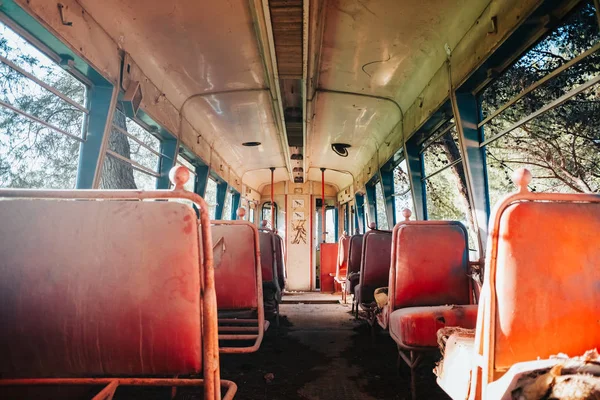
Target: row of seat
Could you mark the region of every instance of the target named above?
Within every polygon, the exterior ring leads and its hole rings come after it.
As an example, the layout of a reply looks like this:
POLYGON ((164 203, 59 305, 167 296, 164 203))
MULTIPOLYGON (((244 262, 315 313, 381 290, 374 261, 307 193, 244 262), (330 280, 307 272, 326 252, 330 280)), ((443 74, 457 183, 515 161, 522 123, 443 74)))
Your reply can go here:
POLYGON ((209 221, 203 198, 182 189, 190 174, 184 167, 176 167, 171 174, 175 189, 170 191, 62 191, 0 190, 0 327, 0 391, 8 390, 8 397, 24 397, 12 391, 39 385, 104 386, 95 398, 110 398, 119 386, 204 386, 204 399, 221 399, 221 387, 226 388, 225 399, 232 399, 237 389, 233 382, 220 379, 219 353, 254 352, 260 345, 267 324, 264 318, 262 290, 263 283, 258 230, 252 224, 241 221, 209 221), (199 216, 187 205, 170 201, 142 201, 158 199, 185 199, 193 201, 201 211, 199 216), (202 374, 203 379, 172 378, 202 374))
POLYGON ((282 299, 282 295, 285 288, 286 278, 286 273, 284 261, 284 248, 283 239, 275 231, 262 227, 259 231, 262 273, 263 281, 263 301, 266 314, 268 318, 275 316, 278 324, 279 318, 279 305, 282 299))
POLYGON ((497 206, 490 223, 484 286, 480 301, 477 305, 478 283, 471 278, 467 233, 462 223, 450 221, 402 221, 395 226, 392 232, 374 230, 350 238, 347 259, 347 290, 354 295, 353 307, 363 309, 361 316, 373 325, 375 320, 384 328, 398 345, 399 355, 411 368, 412 395, 415 399, 414 369, 421 360, 424 352, 437 350, 439 333, 457 331, 446 341, 445 358, 437 369, 439 383, 453 399, 501 398, 523 366, 517 365, 513 374, 506 374, 510 367, 518 363, 563 352, 575 356, 600 346, 600 324, 594 323, 600 307, 600 249, 595 240, 600 232, 600 195, 533 194, 526 190, 531 175, 522 170, 514 177, 520 193, 508 197, 497 206), (382 304, 377 305, 375 289, 387 287, 387 296, 382 304), (463 328, 443 330, 447 327, 463 328))

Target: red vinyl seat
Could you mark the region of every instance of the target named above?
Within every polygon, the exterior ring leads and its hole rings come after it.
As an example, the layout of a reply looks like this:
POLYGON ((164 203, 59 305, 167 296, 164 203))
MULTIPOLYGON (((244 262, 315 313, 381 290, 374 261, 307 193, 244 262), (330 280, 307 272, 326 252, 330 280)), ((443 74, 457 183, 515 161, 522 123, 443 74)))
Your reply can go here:
POLYGON ((188 175, 178 167, 173 175, 176 189, 171 191, 45 191, 0 189, 0 355, 0 398, 23 398, 23 391, 45 393, 46 384, 62 391, 60 398, 83 385, 105 386, 97 398, 111 398, 119 386, 204 386, 204 399, 221 400, 221 385, 229 387, 224 399, 232 399, 236 389, 234 382, 220 380, 215 295, 210 240, 204 233, 208 232, 208 214, 203 210, 200 223, 193 209, 181 203, 160 201, 131 201, 145 199, 186 198, 194 201, 200 207, 207 207, 200 197, 182 189, 188 175), (205 379, 179 379, 172 376, 203 375, 205 379))
POLYGON ((266 317, 279 316, 279 304, 281 301, 283 288, 285 284, 285 271, 283 263, 282 238, 271 230, 259 230, 260 256, 263 285, 263 303, 265 311, 266 317))
POLYGON ((389 275, 388 294, 388 303, 377 317, 381 327, 388 328, 391 336, 398 346, 399 356, 411 367, 411 381, 413 397, 416 398, 415 375, 414 370, 422 359, 422 351, 437 350, 437 330, 447 326, 459 326, 465 328, 475 327, 477 315, 477 306, 473 304, 472 281, 469 274, 467 229, 459 222, 451 221, 402 221, 395 226, 393 232, 392 262, 389 275))
POLYGON ((389 277, 391 247, 392 245, 392 232, 372 229, 363 236, 362 254, 359 285, 355 287, 356 304, 367 311, 367 318, 371 323, 374 316, 370 310, 373 310, 374 296, 375 289, 387 286, 389 277))
POLYGON ((355 286, 359 283, 359 279, 360 267, 362 255, 362 244, 364 235, 360 234, 351 236, 349 243, 348 255, 347 274, 348 281, 347 291, 353 295, 355 291, 355 286))
POLYGON ((435 348, 438 346, 437 339, 437 331, 446 326, 457 326, 470 329, 475 328, 477 317, 477 305, 443 305, 445 306, 413 307, 396 310, 390 315, 389 328, 390 336, 397 342, 400 347, 408 349, 431 348, 435 348))
MULTIPOLYGON (((224 353, 244 353, 257 351, 262 341, 264 331, 268 326, 264 319, 262 267, 260 253, 259 233, 254 225, 246 221, 211 221, 211 225, 215 271, 215 283, 219 316, 219 338, 221 342, 220 351, 224 353), (248 323, 252 323, 251 327, 255 327, 254 331, 248 332, 248 323), (253 341, 252 345, 243 345, 248 341, 253 341)), ((272 267, 264 269, 270 273, 270 278, 273 283, 277 283, 276 273, 272 267)))

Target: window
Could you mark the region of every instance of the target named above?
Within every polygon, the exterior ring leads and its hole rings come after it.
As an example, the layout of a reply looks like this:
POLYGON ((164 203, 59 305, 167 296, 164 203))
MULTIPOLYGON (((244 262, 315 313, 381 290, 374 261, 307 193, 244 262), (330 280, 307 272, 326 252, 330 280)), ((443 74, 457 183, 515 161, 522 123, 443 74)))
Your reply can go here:
POLYGON ((161 156, 159 139, 150 133, 150 129, 141 125, 126 116, 122 111, 117 109, 114 113, 112 128, 108 142, 108 148, 103 166, 100 187, 106 189, 135 189, 152 190, 156 188, 156 180, 160 176, 157 172, 161 156))
POLYGON ((217 182, 210 176, 207 181, 206 191, 204 198, 209 208, 209 216, 212 221, 216 218, 217 192, 217 182))
POLYGON ((377 228, 381 230, 389 230, 389 225, 387 220, 386 207, 385 197, 383 191, 382 183, 380 179, 380 181, 376 183, 375 188, 376 210, 377 228))
POLYGON ((249 215, 248 220, 252 223, 256 224, 255 215, 255 208, 253 204, 250 204, 249 207, 249 215))
POLYGON ((53 59, 34 47, 4 24, 0 22, 0 114, 0 187, 39 188, 75 188, 80 144, 85 141, 87 127, 86 116, 89 112, 87 108, 87 86, 56 64, 59 58, 53 59))
POLYGON ((336 209, 334 208, 327 207, 325 212, 326 228, 326 243, 336 243, 336 235, 337 227, 335 223, 335 217, 336 209))
POLYGON ((598 193, 600 189, 600 88, 600 36, 596 14, 592 2, 588 1, 578 8, 555 29, 522 56, 497 79, 479 94, 482 118, 479 126, 483 127, 485 139, 484 143, 486 153, 490 200, 492 206, 505 194, 515 190, 510 178, 513 170, 524 166, 530 169, 534 177, 529 189, 538 192, 561 192, 598 193))
POLYGON ((426 203, 428 219, 433 220, 451 220, 463 222, 468 231, 470 250, 477 250, 476 241, 477 237, 468 196, 467 185, 460 150, 457 129, 453 119, 450 119, 437 128, 429 138, 423 142, 421 152, 424 168, 426 195, 426 203))
POLYGON ((406 208, 410 209, 414 215, 412 195, 410 188, 409 178, 406 161, 404 160, 396 166, 393 171, 394 196, 395 210, 395 223, 405 220, 402 214, 402 210, 406 208))
POLYGON ((228 190, 227 191, 225 197, 225 201, 223 209, 222 219, 225 220, 231 220, 232 218, 232 201, 233 193, 228 190))
MULTIPOLYGON (((266 221, 267 225, 266 227, 269 229, 273 229, 271 224, 272 224, 271 218, 272 212, 271 202, 265 202, 262 207, 261 218, 261 223, 262 225, 262 221, 266 221)), ((274 223, 276 228, 278 225, 277 217, 278 211, 277 213, 278 208, 276 203, 274 203, 273 206, 275 210, 275 219, 274 223)))

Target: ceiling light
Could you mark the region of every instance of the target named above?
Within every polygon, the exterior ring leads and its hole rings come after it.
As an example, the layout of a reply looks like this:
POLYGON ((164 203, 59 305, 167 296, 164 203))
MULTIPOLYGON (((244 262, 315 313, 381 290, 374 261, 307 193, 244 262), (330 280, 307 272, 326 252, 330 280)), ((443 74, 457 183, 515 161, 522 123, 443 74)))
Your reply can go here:
POLYGON ((255 147, 261 145, 261 142, 253 141, 249 141, 251 142, 246 142, 242 143, 243 146, 250 147, 255 147))
POLYGON ((331 146, 332 150, 338 155, 342 157, 347 157, 349 153, 347 149, 351 147, 351 145, 346 143, 333 143, 331 146))

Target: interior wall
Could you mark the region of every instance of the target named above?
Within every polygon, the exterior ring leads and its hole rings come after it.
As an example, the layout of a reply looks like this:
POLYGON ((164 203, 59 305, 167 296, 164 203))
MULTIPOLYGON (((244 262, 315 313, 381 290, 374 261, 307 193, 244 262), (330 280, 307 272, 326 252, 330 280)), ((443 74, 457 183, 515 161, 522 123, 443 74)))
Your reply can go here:
POLYGON ((288 272, 287 289, 295 291, 304 291, 311 290, 311 234, 312 230, 311 207, 311 196, 308 194, 288 194, 287 211, 287 222, 289 229, 288 237, 286 242, 287 252, 287 270, 288 272))

